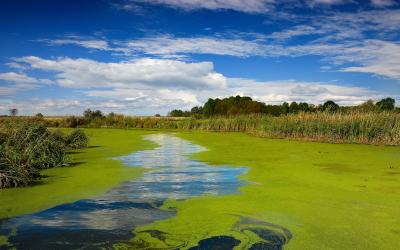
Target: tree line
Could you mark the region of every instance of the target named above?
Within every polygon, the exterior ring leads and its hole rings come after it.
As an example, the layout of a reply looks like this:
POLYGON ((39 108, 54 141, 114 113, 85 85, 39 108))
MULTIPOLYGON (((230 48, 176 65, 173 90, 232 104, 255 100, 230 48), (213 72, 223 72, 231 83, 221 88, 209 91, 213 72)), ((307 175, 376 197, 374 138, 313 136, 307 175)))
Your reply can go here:
POLYGON ((400 109, 395 107, 395 99, 388 97, 383 99, 375 103, 373 100, 369 100, 357 106, 341 106, 331 100, 329 100, 322 104, 316 105, 303 102, 290 102, 292 103, 285 102, 280 105, 274 105, 266 104, 263 102, 256 101, 251 98, 246 96, 242 97, 240 95, 221 99, 217 98, 215 99, 209 98, 207 102, 202 106, 198 106, 194 107, 190 110, 185 111, 179 109, 175 109, 169 112, 167 116, 176 117, 195 117, 197 118, 217 116, 230 116, 250 114, 265 114, 275 116, 279 116, 289 114, 295 114, 301 112, 345 112, 349 111, 364 112, 370 112, 391 111, 395 110, 400 111, 400 109))

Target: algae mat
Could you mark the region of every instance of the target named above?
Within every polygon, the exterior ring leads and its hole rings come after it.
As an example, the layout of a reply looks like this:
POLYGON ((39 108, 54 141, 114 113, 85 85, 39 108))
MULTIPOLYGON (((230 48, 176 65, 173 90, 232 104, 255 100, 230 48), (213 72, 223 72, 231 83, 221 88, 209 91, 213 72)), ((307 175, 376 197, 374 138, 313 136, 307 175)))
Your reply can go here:
MULTIPOLYGON (((238 177, 247 185, 234 186, 239 192, 229 192, 218 195, 209 194, 195 197, 171 198, 161 204, 156 204, 158 212, 169 214, 157 220, 135 226, 130 240, 112 245, 116 248, 173 248, 178 246, 182 248, 205 249, 217 245, 224 249, 239 248, 268 249, 279 249, 284 245, 286 249, 399 249, 400 223, 400 147, 383 147, 360 145, 328 144, 257 138, 237 133, 223 133, 181 132, 177 136, 208 149, 191 155, 193 160, 218 167, 225 166, 236 168, 246 166, 248 171, 238 177)), ((35 198, 20 206, 7 199, 8 195, 0 193, 1 202, 7 201, 8 210, 2 207, 2 211, 8 211, 11 216, 38 211, 60 204, 98 195, 126 180, 139 177, 141 172, 139 168, 123 168, 118 162, 109 157, 122 156, 136 150, 150 149, 157 146, 142 139, 142 135, 155 132, 112 130, 90 130, 90 136, 102 142, 105 148, 107 144, 114 145, 114 149, 107 154, 101 151, 101 147, 93 147, 76 156, 81 161, 93 166, 105 161, 112 161, 120 176, 110 183, 99 188, 90 188, 95 182, 90 182, 83 188, 76 190, 65 190, 61 192, 70 198, 60 198, 61 193, 45 186, 55 185, 55 180, 33 188, 43 188, 34 192, 26 188, 6 191, 15 195, 20 202, 31 195, 45 194, 42 198, 35 198), (135 146, 129 145, 128 140, 135 140, 135 146), (50 194, 51 201, 46 200, 46 192, 50 194), (90 191, 80 192, 86 188, 90 191)), ((65 175, 64 170, 68 173, 66 178, 70 181, 83 179, 82 174, 78 169, 84 165, 75 168, 61 169, 52 178, 65 175)), ((83 174, 91 175, 88 167, 83 174)), ((97 167, 91 171, 100 171, 97 167)))
MULTIPOLYGON (((328 144, 257 138, 237 133, 198 133, 179 133, 179 136, 210 149, 193 155, 194 159, 217 165, 249 166, 249 172, 241 177, 252 184, 240 187, 240 193, 223 196, 206 196, 180 201, 171 201, 164 204, 165 208, 172 207, 177 210, 177 215, 169 219, 134 229, 135 236, 130 242, 135 246, 138 242, 146 243, 148 247, 168 247, 184 239, 186 246, 199 246, 205 238, 211 240, 217 237, 232 237, 240 242, 235 245, 249 248, 251 242, 259 240, 256 231, 248 230, 254 227, 265 227, 276 231, 282 235, 290 236, 290 240, 284 249, 400 249, 400 176, 400 147, 382 147, 362 145, 328 144), (285 229, 289 230, 290 235, 285 234, 285 229)), ((120 248, 127 248, 130 244, 123 244, 120 248)))

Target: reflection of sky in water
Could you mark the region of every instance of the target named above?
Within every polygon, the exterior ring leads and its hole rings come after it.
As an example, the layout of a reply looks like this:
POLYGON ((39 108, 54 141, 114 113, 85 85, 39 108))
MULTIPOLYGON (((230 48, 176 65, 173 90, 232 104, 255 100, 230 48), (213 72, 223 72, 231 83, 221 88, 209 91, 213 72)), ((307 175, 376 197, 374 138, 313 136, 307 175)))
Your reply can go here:
POLYGON ((147 168, 147 170, 141 178, 126 182, 101 196, 93 199, 81 200, 74 203, 65 204, 34 214, 21 216, 6 220, 0 221, 0 235, 11 235, 13 229, 17 229, 16 235, 10 237, 10 241, 20 248, 40 249, 47 248, 74 248, 84 246, 90 246, 95 242, 104 242, 98 246, 107 246, 130 237, 129 231, 137 226, 168 218, 174 215, 175 211, 165 211, 158 208, 166 199, 185 199, 193 196, 231 194, 237 192, 237 188, 245 184, 236 178, 245 172, 247 168, 240 168, 213 166, 200 162, 187 159, 189 154, 203 151, 204 148, 170 135, 160 134, 146 135, 145 139, 155 142, 160 146, 152 150, 139 151, 124 157, 119 157, 127 166, 147 168))
POLYGON ((151 140, 161 146, 153 150, 140 151, 121 158, 128 166, 139 166, 148 169, 140 180, 129 183, 132 190, 136 190, 136 192, 132 192, 132 196, 139 198, 182 199, 203 194, 211 194, 215 195, 235 193, 243 183, 237 180, 237 176, 245 172, 247 168, 218 167, 208 165, 208 164, 188 159, 188 155, 206 150, 201 147, 176 137, 162 134, 146 135, 146 139, 151 140))

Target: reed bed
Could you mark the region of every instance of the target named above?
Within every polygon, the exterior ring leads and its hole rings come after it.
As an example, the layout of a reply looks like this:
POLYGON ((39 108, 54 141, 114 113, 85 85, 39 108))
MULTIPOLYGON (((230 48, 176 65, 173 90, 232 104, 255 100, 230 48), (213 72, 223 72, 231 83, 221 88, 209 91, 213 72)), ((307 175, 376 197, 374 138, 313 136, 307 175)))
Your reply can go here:
POLYGON ((393 112, 359 112, 339 113, 319 112, 311 113, 301 112, 303 113, 285 115, 276 117, 272 116, 262 115, 223 117, 214 117, 205 119, 185 118, 159 117, 136 117, 120 115, 114 115, 88 120, 83 117, 67 117, 63 119, 57 119, 43 120, 49 127, 72 127, 113 128, 133 128, 156 129, 196 130, 207 131, 240 132, 249 133, 261 137, 286 138, 337 143, 354 143, 384 145, 400 145, 400 114, 393 112))

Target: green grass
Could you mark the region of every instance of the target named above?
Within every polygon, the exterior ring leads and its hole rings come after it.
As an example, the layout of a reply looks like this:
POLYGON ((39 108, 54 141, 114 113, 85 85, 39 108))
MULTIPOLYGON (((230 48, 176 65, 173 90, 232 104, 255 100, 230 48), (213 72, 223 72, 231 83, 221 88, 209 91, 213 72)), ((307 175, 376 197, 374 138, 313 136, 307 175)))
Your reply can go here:
POLYGON ((282 226, 290 230, 293 237, 285 249, 400 249, 400 153, 400 148, 362 145, 336 144, 329 144, 258 138, 238 133, 197 133, 179 133, 179 136, 206 147, 210 150, 197 154, 193 158, 214 164, 229 164, 235 166, 250 166, 249 173, 241 177, 253 183, 240 189, 240 194, 221 196, 207 196, 181 201, 171 201, 164 206, 177 208, 177 216, 167 220, 154 223, 136 229, 137 236, 132 241, 137 242, 143 239, 158 247, 166 246, 162 242, 141 231, 149 229, 167 232, 167 242, 173 245, 183 239, 187 240, 188 247, 195 245, 201 239, 219 235, 231 235, 242 240, 242 247, 246 247, 246 241, 251 241, 251 233, 247 237, 235 228, 240 216, 256 218, 282 226))
POLYGON ((142 139, 142 135, 149 133, 150 131, 102 129, 85 129, 85 131, 90 138, 89 148, 75 151, 71 156, 76 165, 72 167, 65 167, 49 169, 43 171, 40 173, 48 177, 42 179, 42 183, 32 186, 22 188, 8 189, 0 190, 0 218, 3 218, 40 211, 57 205, 78 200, 100 194, 123 181, 133 178, 141 173, 141 170, 136 168, 124 168, 120 161, 110 159, 113 157, 126 155, 134 151, 154 147, 151 143, 142 139))

